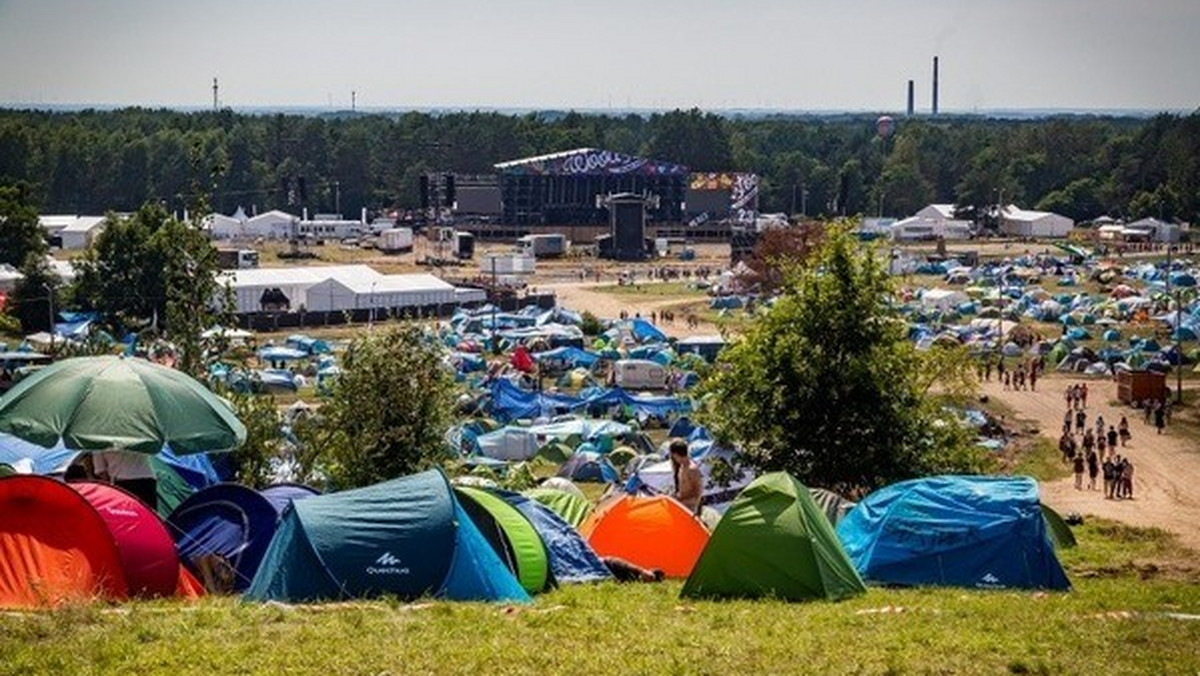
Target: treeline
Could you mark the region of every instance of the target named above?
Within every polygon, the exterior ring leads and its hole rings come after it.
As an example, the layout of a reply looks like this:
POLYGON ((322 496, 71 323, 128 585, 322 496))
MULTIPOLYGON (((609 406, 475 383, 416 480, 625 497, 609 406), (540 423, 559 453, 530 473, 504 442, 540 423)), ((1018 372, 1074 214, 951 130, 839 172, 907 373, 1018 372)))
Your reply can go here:
POLYGON ((681 163, 700 171, 754 171, 762 176, 761 210, 772 212, 906 216, 930 202, 955 202, 967 212, 1000 201, 1058 211, 1081 221, 1105 214, 1133 219, 1148 215, 1196 222, 1200 213, 1200 114, 1135 118, 1058 118, 1029 121, 1007 121, 968 117, 898 119, 894 134, 885 140, 877 134, 874 116, 802 117, 730 119, 694 110, 643 116, 478 113, 314 116, 237 114, 229 110, 195 113, 134 109, 74 112, 0 111, 0 183, 25 183, 43 212, 97 213, 134 210, 154 198, 176 211, 196 202, 197 191, 224 214, 238 208, 340 211, 353 218, 361 209, 414 208, 418 203, 418 176, 425 172, 489 173, 495 162, 589 145, 681 163))

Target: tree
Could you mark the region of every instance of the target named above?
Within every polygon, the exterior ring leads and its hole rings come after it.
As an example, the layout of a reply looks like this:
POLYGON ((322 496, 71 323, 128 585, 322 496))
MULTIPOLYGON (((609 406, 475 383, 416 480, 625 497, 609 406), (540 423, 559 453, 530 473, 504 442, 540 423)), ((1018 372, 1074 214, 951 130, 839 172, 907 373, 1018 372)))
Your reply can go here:
POLYGON ((344 358, 342 371, 332 389, 330 400, 321 409, 320 429, 309 438, 333 484, 343 488, 364 486, 436 466, 446 457, 444 436, 452 421, 455 399, 455 387, 452 374, 443 367, 441 349, 426 340, 419 325, 406 323, 362 335, 352 342, 344 358))
POLYGON ((769 228, 761 232, 754 247, 753 254, 746 262, 750 272, 742 275, 740 281, 746 286, 764 294, 776 291, 784 283, 787 271, 803 262, 820 243, 824 229, 824 225, 815 223, 783 228, 769 228))
POLYGON ((246 442, 232 452, 232 458, 238 482, 256 488, 262 488, 271 483, 272 473, 271 461, 278 455, 280 436, 280 418, 272 397, 227 391, 221 393, 233 404, 236 415, 247 429, 246 442))
POLYGON ((12 298, 12 313, 20 322, 22 330, 26 334, 44 331, 52 331, 53 312, 63 306, 57 295, 61 280, 45 257, 37 254, 30 254, 20 268, 23 277, 15 286, 12 298))
POLYGON ((37 209, 27 200, 27 190, 20 186, 0 186, 0 263, 16 267, 24 266, 29 255, 44 256, 47 250, 47 246, 43 231, 39 222, 37 209))
POLYGON ((888 302, 893 290, 883 262, 869 252, 860 252, 845 226, 827 233, 823 246, 803 265, 790 268, 778 303, 724 354, 704 390, 717 405, 709 408, 703 416, 719 438, 742 445, 745 461, 763 471, 786 470, 805 483, 848 493, 864 492, 894 481, 928 473, 973 471, 982 467, 983 457, 971 445, 968 433, 929 395, 932 372, 940 382, 960 383, 969 361, 924 356, 906 339, 904 324, 888 302))

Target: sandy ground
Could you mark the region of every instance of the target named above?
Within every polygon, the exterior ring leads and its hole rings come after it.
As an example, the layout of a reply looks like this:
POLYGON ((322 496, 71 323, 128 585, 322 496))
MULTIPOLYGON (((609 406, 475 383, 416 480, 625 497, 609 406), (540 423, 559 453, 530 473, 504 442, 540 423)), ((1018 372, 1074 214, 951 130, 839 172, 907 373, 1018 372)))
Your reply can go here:
MULTIPOLYGON (((640 298, 636 296, 616 295, 598 291, 597 287, 612 286, 615 282, 605 281, 600 283, 565 282, 542 284, 537 287, 539 291, 552 291, 557 297, 559 305, 574 311, 588 311, 600 318, 617 318, 622 310, 634 314, 638 313, 649 319, 650 313, 696 301, 706 301, 706 297, 698 296, 693 300, 676 297, 656 298, 640 298)), ((713 335, 718 333, 718 327, 700 319, 695 327, 689 328, 685 313, 677 311, 675 321, 670 323, 659 322, 655 324, 670 337, 685 337, 697 335, 713 335)))
MULTIPOLYGON (((1200 444, 1168 426, 1162 436, 1157 435, 1153 426, 1144 424, 1141 412, 1124 406, 1116 406, 1116 384, 1110 381, 1086 380, 1089 389, 1088 408, 1088 424, 1093 426, 1096 414, 1103 415, 1106 424, 1116 424, 1124 413, 1129 421, 1132 438, 1127 447, 1118 449, 1119 453, 1130 458, 1134 465, 1134 500, 1106 500, 1100 490, 1094 491, 1086 490, 1076 491, 1073 476, 1058 481, 1042 484, 1042 500, 1061 513, 1074 512, 1116 520, 1142 527, 1157 526, 1177 534, 1184 545, 1200 552, 1200 444)), ((999 382, 984 383, 983 392, 1013 409, 1019 418, 1037 421, 1041 434, 1057 442, 1066 406, 1063 396, 1066 386, 1075 381, 1064 377, 1052 376, 1039 381, 1037 392, 1004 391, 999 382)))

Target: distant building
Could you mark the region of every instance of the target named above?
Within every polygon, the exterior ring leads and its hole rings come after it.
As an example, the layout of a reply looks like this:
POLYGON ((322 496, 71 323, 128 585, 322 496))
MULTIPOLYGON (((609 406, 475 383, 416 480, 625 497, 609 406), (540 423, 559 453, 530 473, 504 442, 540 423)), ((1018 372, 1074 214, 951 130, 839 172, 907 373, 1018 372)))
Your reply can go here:
POLYGON ((1180 225, 1162 221, 1156 218, 1148 217, 1124 225, 1123 234, 1125 239, 1131 241, 1150 241, 1166 243, 1176 243, 1180 241, 1182 229, 1180 225))
POLYGON ((1074 221, 1067 217, 1049 212, 1025 210, 1019 208, 1014 205, 1008 205, 1001 210, 999 228, 1001 233, 1017 237, 1052 238, 1062 238, 1067 236, 1074 226, 1074 221))
POLYGON ((890 228, 891 238, 895 241, 927 241, 939 239, 952 240, 962 240, 969 239, 971 235, 971 225, 969 221, 935 219, 919 216, 915 216, 892 223, 890 228))
POLYGON ((239 206, 236 212, 231 216, 214 213, 205 218, 202 225, 213 239, 233 239, 245 236, 245 225, 248 219, 243 209, 239 206))
POLYGON ((39 222, 51 242, 57 242, 60 247, 65 250, 79 250, 86 249, 103 230, 106 224, 105 216, 53 215, 39 216, 39 222))
POLYGON ((279 239, 288 239, 293 235, 294 227, 300 220, 297 216, 278 210, 271 210, 249 218, 244 223, 242 236, 250 238, 279 239))
POLYGON ((955 213, 956 205, 952 204, 930 204, 914 214, 917 217, 937 221, 951 221, 956 220, 955 213))
POLYGON ((313 266, 232 270, 222 273, 218 279, 223 286, 227 285, 233 292, 237 314, 268 310, 297 312, 302 308, 308 311, 338 311, 375 308, 425 307, 483 301, 487 294, 477 289, 460 289, 430 274, 385 275, 366 265, 341 265, 337 266, 313 266))

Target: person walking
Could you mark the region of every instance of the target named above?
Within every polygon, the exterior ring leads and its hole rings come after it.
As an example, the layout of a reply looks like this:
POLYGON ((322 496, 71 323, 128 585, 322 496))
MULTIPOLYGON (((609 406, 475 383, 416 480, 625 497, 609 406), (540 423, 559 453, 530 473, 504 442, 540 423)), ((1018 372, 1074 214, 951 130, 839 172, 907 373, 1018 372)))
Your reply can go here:
POLYGON ((1063 424, 1062 429, 1064 435, 1070 435, 1072 428, 1072 423, 1073 417, 1072 413, 1069 409, 1064 413, 1063 420, 1063 424))
POLYGON ((1126 417, 1123 414, 1118 425, 1118 431, 1120 438, 1122 447, 1126 446, 1131 437, 1131 435, 1128 422, 1126 417))
POLYGON ((1148 399, 1142 402, 1144 417, 1144 423, 1148 425, 1151 423, 1154 407, 1152 402, 1148 399))
POLYGON ((1075 415, 1076 429, 1076 433, 1081 434, 1083 433, 1086 426, 1086 420, 1087 416, 1086 412, 1081 409, 1076 411, 1075 415))
POLYGON ((1029 372, 1029 382, 1031 391, 1036 391, 1036 384, 1038 376, 1038 372, 1036 367, 1032 367, 1029 372))
POLYGON ((1121 481, 1125 499, 1133 500, 1133 483, 1134 469, 1133 464, 1128 458, 1124 458, 1121 474, 1121 481))
POLYGON ((1064 464, 1072 462, 1075 452, 1075 441, 1068 428, 1060 438, 1059 443, 1059 448, 1062 455, 1062 460, 1064 464))
POLYGON ((1080 401, 1081 407, 1086 409, 1087 405, 1088 393, 1088 388, 1086 383, 1080 384, 1080 401))
POLYGON ((1153 412, 1154 424, 1158 434, 1161 435, 1165 426, 1165 413, 1164 406, 1160 401, 1155 407, 1153 412))
POLYGON ((1083 478, 1085 466, 1085 456, 1081 455, 1076 455, 1073 461, 1073 466, 1075 481, 1075 490, 1083 490, 1083 478))
POLYGON ((1104 488, 1104 495, 1105 499, 1114 499, 1115 473, 1116 467, 1112 459, 1105 459, 1102 465, 1102 472, 1104 488))
POLYGON ((1115 449, 1117 446, 1117 442, 1119 435, 1117 431, 1114 427, 1110 425, 1106 435, 1109 448, 1115 451, 1115 449))
POLYGON ((1099 470, 1099 459, 1097 453, 1093 452, 1089 452, 1086 457, 1086 461, 1088 477, 1088 485, 1087 487, 1089 491, 1096 490, 1096 481, 1099 470))
POLYGON ((1105 423, 1104 419, 1102 415, 1098 413, 1095 420, 1095 427, 1096 435, 1099 436, 1103 435, 1105 432, 1105 423))

